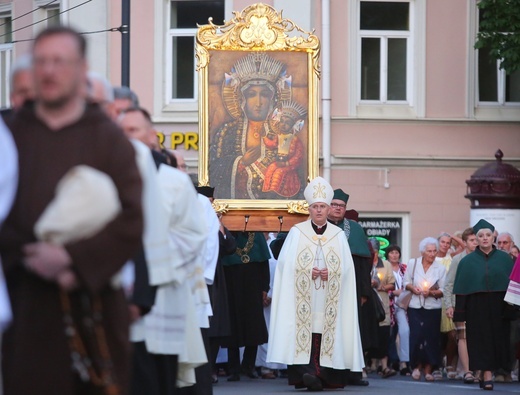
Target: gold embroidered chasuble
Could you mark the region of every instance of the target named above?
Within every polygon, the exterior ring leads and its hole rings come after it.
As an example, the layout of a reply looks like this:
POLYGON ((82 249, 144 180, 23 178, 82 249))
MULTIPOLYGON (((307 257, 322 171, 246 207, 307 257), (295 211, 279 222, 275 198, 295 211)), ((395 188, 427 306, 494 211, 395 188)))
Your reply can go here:
POLYGON ((271 316, 268 361, 290 364, 306 364, 310 361, 312 333, 321 333, 320 365, 338 369, 348 369, 359 371, 363 366, 363 358, 357 318, 356 289, 354 267, 347 240, 341 229, 329 223, 324 235, 316 235, 309 220, 294 226, 291 230, 280 253, 275 275, 271 316), (313 280, 311 275, 313 266, 328 269, 328 281, 313 280))
POLYGON ((336 321, 339 299, 339 283, 341 275, 341 267, 338 247, 336 238, 338 234, 331 236, 315 234, 311 227, 312 235, 302 231, 302 236, 299 241, 295 269, 295 283, 297 343, 296 354, 301 352, 310 353, 311 344, 308 339, 312 332, 322 334, 322 342, 321 353, 331 357, 334 343, 336 321), (319 278, 312 280, 311 271, 314 266, 322 269, 327 267, 329 275, 328 281, 323 281, 319 278))

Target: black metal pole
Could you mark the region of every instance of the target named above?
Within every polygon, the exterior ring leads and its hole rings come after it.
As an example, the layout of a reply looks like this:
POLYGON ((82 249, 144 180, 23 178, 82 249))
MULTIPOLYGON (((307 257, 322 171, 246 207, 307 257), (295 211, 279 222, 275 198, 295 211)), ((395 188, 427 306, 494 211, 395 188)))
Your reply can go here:
POLYGON ((122 37, 122 48, 121 81, 121 85, 129 87, 130 85, 130 0, 122 0, 122 31, 121 29, 122 37))

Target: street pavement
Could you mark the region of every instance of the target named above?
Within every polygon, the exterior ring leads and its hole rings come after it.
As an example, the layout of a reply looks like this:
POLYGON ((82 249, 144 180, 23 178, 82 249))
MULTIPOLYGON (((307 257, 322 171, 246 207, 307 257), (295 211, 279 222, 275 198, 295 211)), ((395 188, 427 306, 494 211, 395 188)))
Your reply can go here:
MULTIPOLYGON (((368 387, 346 387, 340 390, 325 390, 321 393, 332 395, 346 393, 365 395, 380 394, 392 395, 394 394, 405 395, 410 394, 423 395, 447 395, 474 394, 485 393, 479 388, 478 384, 468 385, 459 380, 444 380, 431 383, 423 381, 415 381, 410 377, 395 376, 390 378, 384 379, 375 374, 370 374, 368 379, 370 384, 368 387)), ((240 382, 227 382, 226 377, 219 377, 219 382, 213 386, 214 391, 214 395, 248 395, 261 394, 265 395, 274 394, 292 394, 296 395, 310 393, 306 390, 297 390, 287 384, 287 379, 276 379, 272 380, 256 379, 252 379, 242 376, 240 382)), ((487 394, 520 394, 520 383, 516 382, 511 384, 495 383, 493 392, 484 392, 487 394)))

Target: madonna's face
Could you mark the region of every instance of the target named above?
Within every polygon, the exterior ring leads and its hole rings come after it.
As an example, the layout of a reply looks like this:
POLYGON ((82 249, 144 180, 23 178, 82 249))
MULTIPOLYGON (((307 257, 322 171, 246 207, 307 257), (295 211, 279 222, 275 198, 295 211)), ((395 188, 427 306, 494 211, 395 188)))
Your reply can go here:
POLYGON ((256 121, 265 121, 268 115, 270 109, 274 94, 266 85, 254 85, 247 88, 243 93, 245 100, 245 106, 244 111, 249 120, 256 121))

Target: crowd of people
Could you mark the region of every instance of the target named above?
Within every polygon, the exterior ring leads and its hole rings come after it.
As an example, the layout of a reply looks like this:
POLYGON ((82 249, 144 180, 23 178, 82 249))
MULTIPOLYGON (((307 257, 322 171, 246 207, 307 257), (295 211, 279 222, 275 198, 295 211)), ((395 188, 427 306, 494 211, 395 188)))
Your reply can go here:
POLYGON ((149 114, 129 87, 112 87, 103 76, 87 72, 85 39, 67 27, 51 27, 35 38, 30 57, 23 57, 12 70, 12 109, 2 112, 0 124, 0 248, 4 278, 0 278, 0 327, 3 331, 2 368, 5 394, 148 394, 153 395, 210 394, 223 374, 232 383, 243 377, 269 379, 284 378, 295 387, 317 391, 348 386, 367 386, 372 373, 387 379, 398 374, 420 380, 460 379, 469 384, 479 382, 482 389, 492 391, 494 381, 512 382, 520 352, 517 307, 520 303, 520 259, 511 233, 496 233, 493 225, 483 219, 457 236, 446 233, 421 240, 418 257, 404 264, 398 244, 382 248, 377 238, 368 239, 357 221, 357 211, 347 209, 349 195, 320 177, 311 180, 303 191, 310 217, 284 233, 230 231, 212 205, 215 190, 188 175, 183 156, 161 148, 149 114))

